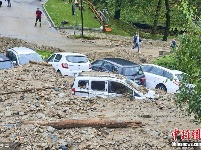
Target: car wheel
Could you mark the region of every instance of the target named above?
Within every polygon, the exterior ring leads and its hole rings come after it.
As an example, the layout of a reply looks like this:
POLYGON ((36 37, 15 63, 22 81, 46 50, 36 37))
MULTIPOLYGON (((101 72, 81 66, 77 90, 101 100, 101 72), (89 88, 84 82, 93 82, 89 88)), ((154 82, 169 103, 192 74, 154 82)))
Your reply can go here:
POLYGON ((158 84, 155 89, 157 89, 166 93, 167 93, 167 89, 165 85, 161 84, 158 84))

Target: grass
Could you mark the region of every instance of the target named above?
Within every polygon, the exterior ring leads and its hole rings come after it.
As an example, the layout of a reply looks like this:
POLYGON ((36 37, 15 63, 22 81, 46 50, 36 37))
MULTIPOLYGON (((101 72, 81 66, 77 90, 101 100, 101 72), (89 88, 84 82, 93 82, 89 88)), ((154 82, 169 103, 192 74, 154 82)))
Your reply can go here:
MULTIPOLYGON (((54 21, 55 25, 59 27, 60 26, 62 21, 67 20, 68 22, 68 26, 72 26, 73 27, 74 25, 81 26, 81 12, 79 9, 79 7, 75 7, 76 13, 75 15, 72 15, 72 4, 74 3, 67 3, 66 1, 56 0, 48 0, 48 1, 45 5, 45 7, 53 21, 54 21)), ((100 28, 101 25, 100 24, 97 19, 96 19, 94 15, 87 5, 84 2, 83 7, 84 5, 83 18, 83 23, 84 27, 93 28, 100 28)))
POLYGON ((36 52, 43 58, 41 59, 46 59, 50 57, 51 56, 53 52, 52 52, 45 50, 36 50, 36 52))
MULTIPOLYGON (((72 27, 72 29, 75 25, 81 27, 81 12, 79 9, 79 7, 75 7, 76 9, 76 15, 72 15, 72 7, 73 3, 68 3, 68 0, 63 0, 65 1, 59 0, 48 0, 48 2, 44 5, 54 23, 57 27, 61 27, 61 22, 64 21, 68 21, 68 24, 64 26, 68 27, 72 27)), ((120 20, 115 20, 111 17, 110 16, 109 26, 113 30, 110 32, 106 32, 107 34, 111 34, 125 36, 133 36, 137 30, 138 32, 139 30, 139 29, 136 28, 129 23, 124 22, 120 20)), ((83 13, 83 24, 84 28, 100 28, 101 24, 99 22, 95 17, 95 16, 89 7, 86 3, 83 3, 84 8, 83 13)), ((140 32, 141 37, 149 39, 162 39, 162 35, 153 35, 147 32, 145 32, 142 30, 141 29, 140 32)), ((87 37, 83 37, 81 38, 85 38, 87 37)))
MULTIPOLYGON (((73 27, 75 26, 73 25, 77 25, 81 27, 81 12, 78 7, 74 7, 76 8, 76 15, 72 15, 72 4, 74 3, 67 3, 66 1, 56 0, 48 0, 48 2, 44 5, 50 16, 56 26, 61 27, 61 22, 65 20, 68 21, 68 24, 64 26, 73 27)), ((125 36, 133 36, 137 29, 133 27, 129 24, 121 21, 119 20, 115 20, 111 18, 110 17, 109 27, 113 28, 111 32, 108 32, 108 34, 120 35, 125 36)), ((86 3, 83 3, 84 8, 83 15, 83 26, 87 28, 100 28, 101 24, 99 22, 95 17, 95 16, 89 7, 86 3)))

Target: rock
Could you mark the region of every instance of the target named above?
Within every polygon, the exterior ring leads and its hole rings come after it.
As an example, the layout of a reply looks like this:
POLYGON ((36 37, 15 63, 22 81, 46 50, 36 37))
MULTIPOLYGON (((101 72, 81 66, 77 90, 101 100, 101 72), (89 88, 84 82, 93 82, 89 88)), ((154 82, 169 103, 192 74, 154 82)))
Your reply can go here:
POLYGON ((59 88, 57 87, 54 88, 55 91, 59 91, 59 88))
POLYGON ((56 129, 50 126, 48 126, 47 129, 49 132, 53 133, 55 130, 56 129))
POLYGON ((31 111, 36 110, 36 106, 35 105, 32 105, 30 106, 30 110, 33 110, 31 111))
POLYGON ((11 111, 5 111, 4 114, 6 117, 10 117, 11 116, 13 112, 11 111))
POLYGON ((69 150, 67 149, 69 148, 64 145, 60 145, 59 148, 59 150, 69 150))
POLYGON ((19 115, 22 116, 24 115, 24 112, 19 112, 19 115))
POLYGON ((146 115, 141 115, 142 118, 151 118, 151 115, 148 115, 144 114, 146 115))
POLYGON ((65 97, 67 95, 64 93, 60 93, 57 95, 61 98, 65 97))

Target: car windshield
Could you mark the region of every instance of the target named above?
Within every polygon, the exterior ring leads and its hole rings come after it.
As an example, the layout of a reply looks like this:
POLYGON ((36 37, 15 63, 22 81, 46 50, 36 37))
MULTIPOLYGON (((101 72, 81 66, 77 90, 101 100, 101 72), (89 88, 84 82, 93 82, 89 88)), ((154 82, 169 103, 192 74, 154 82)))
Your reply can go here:
POLYGON ((11 61, 0 61, 0 69, 8 69, 13 67, 13 65, 11 61))
POLYGON ((137 67, 129 67, 125 68, 125 70, 124 75, 127 76, 139 75, 143 74, 143 72, 140 66, 135 66, 137 67))
POLYGON ((35 53, 30 53, 32 54, 20 54, 19 57, 19 64, 21 65, 29 63, 30 59, 31 60, 39 62, 42 62, 43 61, 39 54, 35 53))
POLYGON ((76 63, 84 63, 88 62, 88 60, 86 56, 72 55, 74 56, 66 56, 66 60, 69 62, 76 63))

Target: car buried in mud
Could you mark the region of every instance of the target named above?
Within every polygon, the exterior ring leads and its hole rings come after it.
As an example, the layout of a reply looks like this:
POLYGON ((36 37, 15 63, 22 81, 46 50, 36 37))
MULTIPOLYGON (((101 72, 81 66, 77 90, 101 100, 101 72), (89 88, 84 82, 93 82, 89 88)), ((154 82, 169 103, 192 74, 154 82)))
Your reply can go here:
POLYGON ((150 90, 143 86, 141 86, 137 84, 133 81, 122 75, 118 74, 109 73, 103 72, 95 72, 91 71, 93 72, 86 72, 80 73, 76 76, 74 80, 74 84, 72 86, 72 94, 76 96, 88 97, 89 98, 99 96, 97 97, 107 98, 123 96, 129 96, 133 99, 143 99, 148 98, 152 99, 155 98, 155 91, 150 90))

